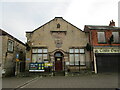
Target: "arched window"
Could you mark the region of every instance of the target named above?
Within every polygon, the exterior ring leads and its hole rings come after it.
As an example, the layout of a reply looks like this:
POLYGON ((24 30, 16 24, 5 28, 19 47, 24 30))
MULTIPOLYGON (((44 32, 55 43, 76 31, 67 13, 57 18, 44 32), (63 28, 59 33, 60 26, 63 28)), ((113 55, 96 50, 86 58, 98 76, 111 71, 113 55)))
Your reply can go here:
POLYGON ((60 28, 60 24, 58 22, 57 27, 58 28, 60 28))

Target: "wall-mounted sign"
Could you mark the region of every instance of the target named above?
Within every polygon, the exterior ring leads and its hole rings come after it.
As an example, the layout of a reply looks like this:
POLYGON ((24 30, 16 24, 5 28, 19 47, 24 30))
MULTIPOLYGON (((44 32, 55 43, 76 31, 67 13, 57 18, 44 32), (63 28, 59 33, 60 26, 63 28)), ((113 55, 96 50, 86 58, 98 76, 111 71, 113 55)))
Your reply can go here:
POLYGON ((18 59, 19 58, 19 54, 16 54, 16 58, 18 59))
POLYGON ((16 58, 16 62, 19 62, 21 60, 17 59, 16 58))
POLYGON ((98 49, 94 49, 94 53, 120 53, 120 48, 100 48, 98 49))
POLYGON ((40 63, 30 63, 29 66, 29 71, 32 72, 44 72, 45 71, 44 68, 44 63, 42 62, 40 63))
POLYGON ((45 67, 52 67, 54 65, 51 63, 45 63, 45 67))

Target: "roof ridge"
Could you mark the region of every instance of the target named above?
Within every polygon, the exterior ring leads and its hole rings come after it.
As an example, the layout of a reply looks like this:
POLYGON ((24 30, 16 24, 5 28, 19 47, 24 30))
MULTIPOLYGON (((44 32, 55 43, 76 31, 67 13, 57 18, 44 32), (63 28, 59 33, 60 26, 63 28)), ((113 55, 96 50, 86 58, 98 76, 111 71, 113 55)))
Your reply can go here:
POLYGON ((60 18, 66 22, 70 24, 74 27, 78 29, 83 32, 82 29, 81 29, 67 21, 68 20, 63 19, 63 17, 55 17, 55 18, 42 25, 35 29, 36 30, 30 31, 26 31, 26 33, 32 33, 37 30, 49 23, 53 20, 57 18, 60 18))

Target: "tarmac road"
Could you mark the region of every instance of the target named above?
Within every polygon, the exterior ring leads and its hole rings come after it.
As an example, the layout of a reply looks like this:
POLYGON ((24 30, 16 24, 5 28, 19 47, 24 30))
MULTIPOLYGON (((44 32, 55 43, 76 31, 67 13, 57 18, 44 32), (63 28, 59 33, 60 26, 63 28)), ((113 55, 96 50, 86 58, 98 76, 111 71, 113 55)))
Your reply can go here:
POLYGON ((22 88, 117 88, 118 86, 118 74, 109 73, 111 74, 106 73, 108 74, 98 74, 88 75, 72 76, 62 76, 46 77, 39 77, 36 79, 31 81, 29 80, 34 79, 30 77, 24 78, 3 78, 3 88, 13 88, 21 86, 19 87, 22 88), (24 83, 28 81, 30 81, 29 83, 25 84, 24 83))

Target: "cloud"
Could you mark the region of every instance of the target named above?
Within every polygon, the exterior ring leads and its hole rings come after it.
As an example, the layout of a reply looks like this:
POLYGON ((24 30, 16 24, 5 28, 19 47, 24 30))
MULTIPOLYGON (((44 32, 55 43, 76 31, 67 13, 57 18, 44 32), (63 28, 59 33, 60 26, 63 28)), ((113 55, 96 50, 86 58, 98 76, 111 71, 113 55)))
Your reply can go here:
POLYGON ((68 20, 78 27, 82 29, 85 27, 83 26, 87 24, 92 25, 108 25, 110 20, 112 20, 112 19, 116 22, 116 26, 118 22, 118 9, 117 11, 118 1, 116 0, 99 0, 101 1, 97 0, 82 0, 84 1, 78 0, 73 0, 73 1, 69 7, 69 8, 66 15, 65 16, 67 19, 68 20))
POLYGON ((85 24, 96 25, 108 25, 110 20, 112 20, 113 19, 116 23, 117 25, 118 19, 118 1, 120 0, 99 0, 101 1, 95 0, 23 0, 2 0, 2 5, 0 2, 0 10, 2 10, 2 14, 0 14, 0 17, 2 17, 2 24, 1 28, 8 32, 12 35, 24 42, 26 41, 25 32, 28 31, 32 31, 37 28, 44 24, 50 20, 57 16, 61 16, 62 17, 71 23, 80 28, 83 29, 85 24))
POLYGON ((49 21, 49 20, 54 18, 54 17, 59 15, 62 16, 63 16, 66 9, 69 4, 69 2, 61 3, 63 2, 56 3, 58 2, 52 2, 54 3, 50 2, 47 3, 43 2, 39 2, 41 3, 36 2, 30 3, 32 2, 4 2, 3 5, 3 9, 2 14, 3 12, 2 28, 14 36, 21 40, 25 42, 26 41, 25 32, 28 31, 32 31, 37 28, 49 21))

